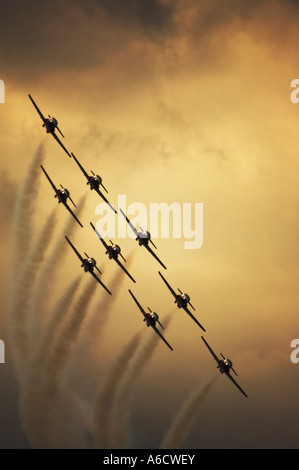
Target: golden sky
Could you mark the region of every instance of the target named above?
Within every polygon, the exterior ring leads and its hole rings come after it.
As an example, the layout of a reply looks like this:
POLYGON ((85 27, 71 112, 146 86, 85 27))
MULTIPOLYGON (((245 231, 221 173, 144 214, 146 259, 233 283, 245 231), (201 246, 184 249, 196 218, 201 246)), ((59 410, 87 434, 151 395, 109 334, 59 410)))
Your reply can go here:
MULTIPOLYGON (((56 183, 68 187, 75 202, 87 191, 83 174, 52 138, 44 135, 40 120, 28 97, 30 92, 45 115, 52 114, 58 119, 68 150, 73 151, 88 172, 92 170, 102 176, 111 203, 116 206, 118 195, 126 194, 127 203, 178 202, 203 203, 203 246, 197 250, 184 250, 184 240, 156 239, 157 252, 168 269, 163 274, 172 286, 189 293, 197 317, 207 330, 205 337, 217 354, 221 352, 231 358, 239 375, 238 380, 250 397, 246 400, 225 377, 218 376, 185 443, 186 448, 296 447, 298 366, 290 361, 290 342, 298 336, 298 189, 298 106, 290 101, 290 82, 298 76, 298 6, 296 1, 250 2, 230 0, 224 3, 204 0, 129 0, 124 7, 122 0, 52 1, 49 6, 32 0, 23 4, 13 1, 2 7, 0 23, 0 77, 5 83, 5 104, 0 104, 1 133, 0 138, 2 182, 0 216, 2 245, 1 256, 1 293, 5 303, 9 275, 12 215, 17 190, 21 187, 33 156, 42 140, 45 144, 45 168, 56 183)), ((130 403, 132 446, 157 448, 174 415, 192 391, 214 373, 216 364, 200 339, 202 332, 183 311, 176 310, 165 335, 174 349, 173 354, 161 342, 136 383, 130 403), (144 397, 152 399, 152 405, 144 406, 144 397)), ((134 251, 130 271, 137 281, 136 285, 124 278, 110 313, 109 322, 98 348, 103 376, 108 372, 122 348, 144 325, 140 314, 126 290, 130 287, 142 305, 157 310, 161 318, 173 309, 173 299, 157 274, 161 266, 130 238, 118 241, 125 256, 134 251)), ((9 433, 0 434, 0 448, 26 446, 18 420, 17 402, 18 390, 14 380, 12 359, 9 354, 6 364, 0 366, 5 391, 12 390, 8 406, 1 400, 9 433)), ((89 221, 97 222, 95 207, 101 201, 90 191, 81 218, 85 228, 74 231, 73 240, 80 252, 88 251, 102 265, 105 260, 104 250, 89 225, 89 221)), ((69 250, 52 286, 50 304, 54 304, 76 274, 86 280, 73 253, 69 250)), ((45 178, 41 177, 35 216, 35 235, 55 205, 53 194, 45 178)), ((73 360, 66 376, 76 391, 84 372, 84 354, 77 369, 73 360)), ((105 261, 103 280, 109 288, 118 267, 111 262, 105 261)), ((69 214, 59 206, 55 233, 58 237, 69 214)), ((9 341, 4 308, 0 325, 0 338, 9 341)), ((89 392, 81 385, 81 393, 89 400, 89 392)), ((94 302, 103 294, 99 285, 94 302)))

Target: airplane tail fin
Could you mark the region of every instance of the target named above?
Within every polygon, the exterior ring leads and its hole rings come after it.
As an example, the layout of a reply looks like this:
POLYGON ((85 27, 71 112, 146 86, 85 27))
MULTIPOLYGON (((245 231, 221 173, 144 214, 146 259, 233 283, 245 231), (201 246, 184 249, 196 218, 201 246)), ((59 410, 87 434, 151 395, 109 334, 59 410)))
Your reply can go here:
POLYGON ((95 268, 99 273, 100 274, 102 275, 102 273, 96 265, 95 268))
POLYGON ((103 184, 102 182, 101 185, 108 195, 108 191, 103 184))
POLYGON ((149 240, 151 244, 152 244, 155 249, 157 249, 156 245, 155 245, 151 239, 149 240))
POLYGON ((60 133, 63 138, 65 138, 58 126, 57 125, 57 129, 59 133, 60 133))
POLYGON ((76 205, 70 196, 69 195, 69 200, 70 200, 74 207, 76 207, 76 205))

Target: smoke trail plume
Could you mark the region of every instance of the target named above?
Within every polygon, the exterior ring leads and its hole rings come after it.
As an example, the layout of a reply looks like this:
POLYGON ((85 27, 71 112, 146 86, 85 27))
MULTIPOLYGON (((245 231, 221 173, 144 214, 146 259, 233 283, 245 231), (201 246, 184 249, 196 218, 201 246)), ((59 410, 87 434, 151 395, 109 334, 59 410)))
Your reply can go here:
MULTIPOLYGON (((77 364, 84 359, 84 378, 81 373, 78 381, 75 377, 77 370, 74 371, 74 376, 77 388, 82 390, 84 394, 87 390, 89 400, 94 400, 97 392, 98 384, 98 378, 101 368, 99 353, 98 354, 100 341, 108 322, 111 310, 118 297, 123 282, 127 279, 131 282, 124 271, 115 265, 116 273, 109 284, 109 288, 113 294, 112 296, 103 296, 96 305, 91 315, 90 314, 82 329, 78 343, 76 344, 74 354, 72 358, 72 362, 77 364)), ((129 270, 133 260, 134 252, 131 252, 127 258, 127 262, 126 266, 129 270)), ((112 260, 111 263, 115 264, 112 260)))
MULTIPOLYGON (((78 276, 69 286, 58 301, 49 321, 41 335, 36 347, 33 351, 30 366, 30 368, 34 376, 38 378, 45 361, 55 339, 57 330, 58 332, 61 324, 65 316, 67 316, 69 309, 70 309, 72 300, 79 286, 81 279, 82 278, 78 276)), ((31 382, 34 382, 33 377, 31 377, 31 382)))
POLYGON ((199 409, 211 388, 212 385, 216 377, 215 376, 209 379, 190 395, 173 421, 169 430, 163 438, 160 448, 163 449, 179 449, 187 437, 194 422, 195 422, 199 409))
POLYGON ((34 445, 39 448, 48 447, 52 447, 55 442, 55 435, 52 431, 52 414, 60 388, 63 386, 63 373, 66 367, 72 347, 78 336, 87 311, 93 295, 97 287, 97 283, 93 278, 90 279, 78 300, 76 302, 67 318, 65 318, 63 323, 55 338, 54 343, 44 363, 39 387, 35 388, 27 399, 27 406, 22 406, 23 414, 23 419, 29 438, 34 445))
MULTIPOLYGON (((108 314, 117 298, 117 294, 119 291, 123 282, 127 277, 127 276, 123 270, 116 266, 117 271, 112 280, 108 288, 112 291, 113 295, 106 298, 102 298, 98 303, 95 308, 94 313, 85 327, 82 335, 82 339, 87 339, 87 344, 84 344, 84 346, 90 346, 92 339, 98 341, 99 336, 102 332, 108 318, 108 314)), ((127 264, 126 266, 129 270, 133 260, 134 252, 131 252, 127 258, 127 264)))
POLYGON ((55 447, 55 449, 82 449, 91 448, 92 442, 93 423, 87 405, 72 387, 67 384, 63 383, 56 401, 55 406, 52 411, 52 420, 55 425, 55 441, 52 439, 51 447, 55 447))
POLYGON ((141 334, 137 333, 126 346, 120 354, 106 379, 97 396, 94 408, 94 434, 97 448, 106 449, 112 448, 111 433, 112 432, 111 425, 111 415, 114 402, 116 398, 115 393, 117 386, 126 372, 128 365, 132 358, 140 342, 141 334))
POLYGON ((56 219, 55 211, 53 211, 46 221, 41 231, 36 243, 28 253, 22 266, 14 281, 11 301, 9 307, 9 323, 15 363, 18 370, 18 375, 24 373, 29 352, 29 342, 27 325, 28 317, 28 310, 30 301, 30 297, 39 268, 42 263, 47 249, 50 243, 54 230, 56 219))
POLYGON ((37 199, 41 173, 40 166, 43 162, 45 155, 44 143, 41 143, 38 148, 30 164, 23 184, 18 193, 13 216, 12 244, 13 264, 16 267, 20 266, 24 260, 27 252, 29 251, 32 239, 33 227, 33 217, 37 199))
MULTIPOLYGON (((47 311, 45 307, 48 301, 49 297, 50 288, 52 284, 56 269, 59 264, 63 262, 63 259, 68 251, 67 244, 64 238, 66 234, 70 236, 77 227, 77 223, 74 218, 70 216, 48 258, 42 267, 37 283, 35 285, 31 301, 31 317, 33 342, 37 338, 40 332, 41 324, 41 318, 39 314, 40 309, 44 312, 47 311)), ((77 205, 76 214, 79 217, 84 207, 87 194, 84 194, 80 199, 77 205)))
POLYGON ((56 333, 59 329, 63 318, 62 315, 67 315, 70 308, 72 299, 78 287, 81 278, 77 277, 70 285, 61 297, 56 306, 52 314, 50 321, 38 342, 36 347, 32 351, 28 368, 29 372, 23 385, 20 401, 21 415, 23 422, 23 426, 31 440, 32 444, 35 445, 35 435, 39 434, 40 425, 39 412, 40 399, 43 399, 42 394, 42 384, 43 370, 47 356, 52 346, 56 333), (37 420, 35 417, 37 414, 37 420))
MULTIPOLYGON (((118 386, 116 398, 114 404, 112 423, 112 430, 113 448, 120 449, 126 448, 128 440, 127 425, 126 405, 138 377, 141 373, 152 356, 158 344, 163 343, 157 334, 151 329, 151 327, 143 343, 138 350, 122 381, 118 386)), ((165 329, 169 324, 173 316, 170 312, 162 322, 165 329)))

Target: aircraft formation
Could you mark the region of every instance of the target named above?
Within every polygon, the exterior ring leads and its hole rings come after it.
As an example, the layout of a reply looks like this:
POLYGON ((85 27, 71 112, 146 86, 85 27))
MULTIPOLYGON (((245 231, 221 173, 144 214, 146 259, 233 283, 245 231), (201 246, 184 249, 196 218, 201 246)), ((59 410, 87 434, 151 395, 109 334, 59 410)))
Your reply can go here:
MULTIPOLYGON (((42 127, 45 127, 47 133, 52 135, 67 155, 74 160, 84 175, 91 190, 95 190, 97 193, 114 212, 116 214, 117 212, 100 189, 101 187, 108 194, 101 177, 93 172, 89 175, 74 154, 68 151, 56 133, 57 130, 64 139, 64 136, 59 128, 57 119, 49 115, 46 119, 29 93, 29 98, 43 122, 42 127)), ((139 246, 143 246, 166 271, 166 265, 159 258, 151 247, 158 249, 152 240, 150 232, 142 229, 140 226, 138 231, 124 212, 120 209, 121 213, 134 233, 139 246)), ((177 294, 165 278, 160 271, 157 272, 171 293, 175 300, 174 301, 178 309, 183 309, 196 324, 205 332, 206 330, 191 312, 189 307, 194 311, 196 310, 190 301, 190 296, 179 289, 177 294)), ((94 278, 105 290, 109 295, 113 295, 110 291, 94 271, 96 270, 100 276, 102 274, 97 265, 95 258, 91 257, 85 252, 83 257, 66 235, 65 237, 66 241, 70 246, 81 262, 81 266, 85 272, 89 272, 94 278)), ((165 338, 157 326, 157 323, 163 331, 164 328, 159 320, 158 314, 147 307, 148 312, 143 308, 130 289, 128 291, 131 296, 144 317, 142 321, 146 322, 147 327, 151 326, 155 332, 169 349, 173 351, 172 347, 165 338)), ((92 222, 89 222, 92 228, 104 246, 105 252, 109 259, 113 259, 132 281, 136 284, 135 280, 120 261, 119 256, 125 264, 126 260, 122 254, 120 246, 109 240, 110 245, 106 243, 92 222)), ((221 374, 225 374, 244 396, 249 397, 239 385, 231 374, 231 372, 237 375, 233 367, 232 361, 221 354, 222 360, 217 356, 205 339, 201 336, 202 340, 217 363, 217 368, 221 374)), ((41 168, 55 193, 54 197, 66 208, 82 229, 84 227, 68 204, 69 200, 75 208, 76 206, 71 198, 69 190, 61 185, 58 189, 42 165, 41 168)))

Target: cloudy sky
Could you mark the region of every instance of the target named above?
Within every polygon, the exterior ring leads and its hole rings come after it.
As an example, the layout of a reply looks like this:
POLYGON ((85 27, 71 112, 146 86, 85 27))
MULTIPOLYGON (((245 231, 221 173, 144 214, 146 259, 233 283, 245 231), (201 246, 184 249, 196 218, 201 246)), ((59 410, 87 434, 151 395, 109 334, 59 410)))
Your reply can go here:
MULTIPOLYGON (((79 250, 92 254, 104 268, 103 282, 113 287, 118 267, 105 259, 104 250, 88 223, 100 220, 95 211, 100 198, 87 190, 86 181, 76 164, 41 127, 41 122, 28 97, 30 92, 44 113, 57 117, 67 145, 87 170, 101 175, 111 203, 118 209, 118 195, 125 195, 128 204, 143 203, 149 212, 151 203, 203 203, 203 245, 197 250, 185 250, 183 238, 155 239, 158 254, 168 269, 162 272, 172 286, 190 294, 195 314, 206 330, 205 337, 214 350, 232 359, 240 384, 249 396, 246 400, 226 378, 220 375, 212 385, 191 428, 182 441, 181 448, 298 448, 298 365, 291 362, 291 341, 298 337, 298 190, 298 106, 290 101, 292 79, 298 78, 299 8, 296 1, 136 0, 86 0, 41 2, 12 0, 0 8, 0 78, 5 82, 5 103, 0 105, 1 130, 0 139, 0 165, 1 295, 0 338, 6 342, 6 364, 0 364, 0 448, 39 447, 29 431, 35 413, 25 420, 20 404, 23 390, 29 387, 32 363, 28 360, 21 378, 14 360, 10 295, 17 280, 14 249, 16 203, 40 143, 44 144, 44 166, 55 182, 67 186, 75 203, 88 194, 80 217, 85 229, 74 229, 72 239, 79 250)), ((159 264, 142 248, 138 248, 131 238, 117 240, 125 257, 131 256, 130 271, 137 282, 122 277, 114 291, 107 322, 90 360, 78 335, 61 372, 63 378, 52 418, 55 446, 85 446, 79 427, 78 400, 89 416, 93 416, 95 398, 131 338, 145 327, 140 313, 127 292, 130 287, 142 305, 157 311, 162 319, 172 314, 165 336, 175 350, 171 352, 159 341, 135 381, 127 403, 130 448, 158 448, 172 421, 191 394, 216 373, 216 364, 200 338, 203 332, 182 310, 174 310, 172 296, 158 276, 159 264), (72 395, 66 416, 78 426, 78 436, 66 428, 60 437, 63 406, 72 395)), ((80 295, 89 281, 69 248, 48 283, 49 294, 36 320, 46 331, 51 312, 76 275, 81 276, 80 295)), ((28 231, 25 223, 22 237, 27 250, 37 242, 39 232, 56 204, 46 178, 38 176, 31 184, 36 203, 28 231)), ((62 234, 69 215, 61 206, 56 211, 56 223, 45 262, 62 234)), ((98 285, 84 326, 91 336, 92 311, 105 296, 98 285)), ((29 358, 37 339, 33 318, 26 328, 29 339, 29 358)), ((19 303, 19 316, 34 305, 34 300, 19 303)))

